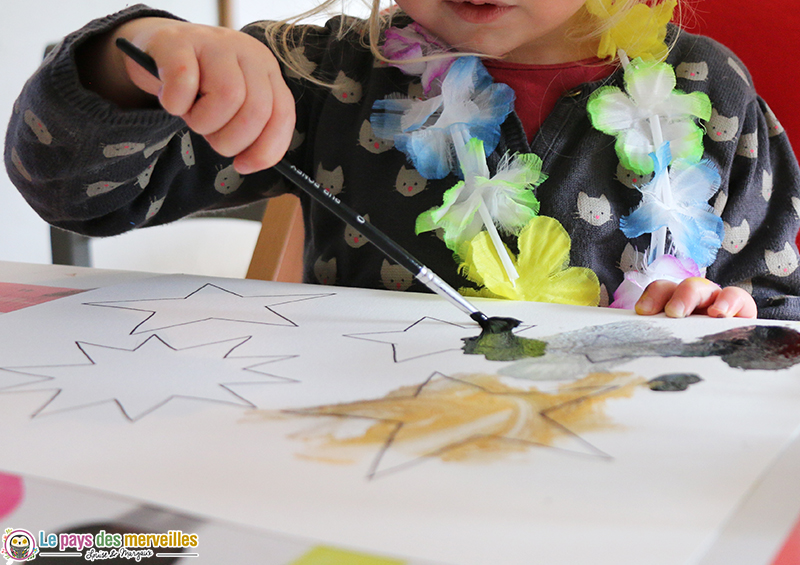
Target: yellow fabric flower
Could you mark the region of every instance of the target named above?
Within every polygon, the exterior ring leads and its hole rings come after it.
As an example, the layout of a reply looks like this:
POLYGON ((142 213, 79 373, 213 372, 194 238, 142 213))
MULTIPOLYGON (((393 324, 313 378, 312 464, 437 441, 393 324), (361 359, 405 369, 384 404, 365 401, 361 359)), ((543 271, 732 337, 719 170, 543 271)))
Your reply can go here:
MULTIPOLYGON (((635 5, 623 15, 615 25, 602 33, 597 57, 604 58, 615 57, 619 49, 623 49, 630 59, 640 57, 645 60, 665 60, 668 50, 665 43, 667 25, 672 18, 674 10, 677 5, 677 0, 664 0, 652 6, 642 3, 635 5)), ((602 20, 617 17, 625 3, 620 0, 587 0, 586 7, 589 12, 602 20)))
POLYGON ((465 261, 460 267, 467 278, 483 286, 481 290, 461 289, 462 294, 486 297, 592 306, 598 306, 600 291, 598 277, 588 268, 568 267, 571 240, 566 231, 558 221, 549 217, 537 217, 532 219, 520 233, 518 240, 520 252, 514 263, 519 274, 515 287, 507 278, 504 269, 487 233, 483 230, 466 245, 465 261))

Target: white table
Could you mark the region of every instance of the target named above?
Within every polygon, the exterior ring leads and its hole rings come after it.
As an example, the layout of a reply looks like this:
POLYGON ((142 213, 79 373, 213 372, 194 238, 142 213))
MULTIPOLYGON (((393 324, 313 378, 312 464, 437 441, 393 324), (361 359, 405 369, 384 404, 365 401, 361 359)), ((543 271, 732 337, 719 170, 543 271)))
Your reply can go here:
MULTIPOLYGON (((698 546, 689 563, 703 565, 741 563, 769 563, 800 515, 800 438, 796 432, 776 454, 774 460, 765 468, 746 494, 739 500, 737 508, 724 523, 720 524, 717 535, 707 538, 702 546, 698 546)), ((78 289, 92 289, 145 280, 153 274, 119 271, 106 271, 84 268, 0 262, 0 282, 8 282, 78 289)), ((587 309, 587 319, 601 319, 606 313, 587 309)), ((256 544, 253 555, 263 556, 256 544)), ((424 563, 428 561, 417 559, 404 563, 424 563)), ((289 561, 262 561, 282 565, 289 561)), ((324 287, 313 287, 315 292, 325 292, 324 287)), ((347 289, 338 292, 345 294, 358 291, 347 289)), ((537 313, 541 305, 529 306, 537 313)), ((123 499, 127 505, 136 504, 128 499, 123 499)), ((97 493, 87 493, 87 500, 97 493)), ((370 291, 360 291, 371 297, 370 291)), ((669 544, 671 540, 663 539, 664 544, 669 544)), ((388 551, 399 555, 403 552, 388 551)))

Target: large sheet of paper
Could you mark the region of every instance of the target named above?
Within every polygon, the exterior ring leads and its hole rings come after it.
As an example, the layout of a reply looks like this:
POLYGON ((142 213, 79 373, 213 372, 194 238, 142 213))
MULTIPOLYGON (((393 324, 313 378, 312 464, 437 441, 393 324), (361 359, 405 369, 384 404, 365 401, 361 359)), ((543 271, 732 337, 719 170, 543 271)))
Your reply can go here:
POLYGON ((351 547, 453 564, 675 564, 699 561, 750 490, 779 457, 800 427, 800 326, 790 322, 647 318, 616 310, 501 301, 475 301, 487 315, 519 318, 515 336, 528 339, 525 360, 497 361, 462 351, 463 339, 477 336, 479 328, 450 304, 432 295, 167 275, 92 291, 0 316, 0 424, 4 469, 96 488, 198 514, 351 547))

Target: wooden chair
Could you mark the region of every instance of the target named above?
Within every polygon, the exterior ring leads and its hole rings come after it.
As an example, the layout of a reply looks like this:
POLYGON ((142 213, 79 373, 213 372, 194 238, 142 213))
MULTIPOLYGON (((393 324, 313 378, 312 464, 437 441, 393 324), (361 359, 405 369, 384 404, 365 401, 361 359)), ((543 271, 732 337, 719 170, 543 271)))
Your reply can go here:
POLYGON ((304 229, 300 201, 295 195, 285 194, 269 200, 264 213, 261 230, 253 254, 246 278, 286 282, 302 282, 303 267, 304 229))

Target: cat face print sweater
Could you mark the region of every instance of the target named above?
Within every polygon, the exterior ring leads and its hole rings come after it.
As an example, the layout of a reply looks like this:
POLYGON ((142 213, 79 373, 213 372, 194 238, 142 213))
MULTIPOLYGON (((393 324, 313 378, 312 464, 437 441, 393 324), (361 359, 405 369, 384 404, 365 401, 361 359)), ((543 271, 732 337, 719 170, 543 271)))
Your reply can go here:
MULTIPOLYGON (((47 221, 62 228, 94 236, 108 236, 136 228, 171 222, 199 210, 237 206, 292 190, 274 170, 239 176, 228 159, 218 155, 180 120, 159 110, 123 111, 81 86, 73 59, 74 50, 86 40, 134 17, 171 15, 139 5, 93 22, 65 38, 26 84, 15 105, 6 138, 5 159, 9 175, 29 203, 47 221)), ((675 68, 679 90, 706 92, 714 108, 710 119, 704 123, 704 157, 717 166, 722 178, 721 188, 708 203, 724 221, 725 241, 705 275, 722 286, 737 285, 754 294, 762 317, 800 319, 800 272, 795 244, 800 212, 800 171, 785 132, 765 101, 757 96, 747 70, 733 53, 712 40, 671 29, 669 63, 675 68)), ((435 231, 415 235, 415 220, 421 213, 442 204, 442 194, 460 180, 453 175, 433 180, 422 177, 390 140, 376 138, 370 124, 373 103, 388 96, 418 96, 420 79, 378 62, 353 33, 335 37, 343 18, 334 18, 323 27, 311 27, 295 54, 308 70, 333 87, 317 86, 288 71, 284 75, 296 99, 296 129, 287 158, 458 289, 472 284, 459 274, 456 260, 435 231)), ((643 179, 622 167, 614 149, 614 138, 593 128, 586 110, 588 96, 602 85, 623 86, 621 70, 606 79, 565 92, 530 144, 514 112, 502 123, 500 143, 487 160, 492 173, 505 152, 538 154, 548 179, 535 189, 544 215, 556 218, 571 236, 570 265, 592 268, 601 282, 601 304, 607 304, 626 272, 638 265, 649 244, 649 236, 628 240, 619 229, 619 220, 639 204, 643 179)), ((425 290, 404 268, 393 264, 359 234, 300 193, 306 229, 304 278, 307 282, 399 290, 425 290)), ((266 43, 263 22, 242 30, 266 43)))

